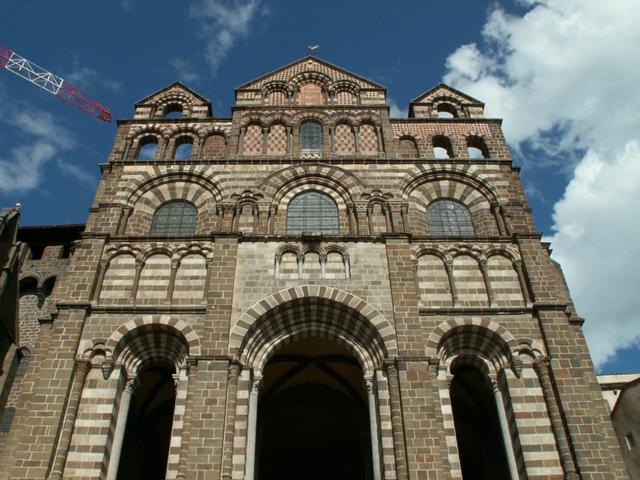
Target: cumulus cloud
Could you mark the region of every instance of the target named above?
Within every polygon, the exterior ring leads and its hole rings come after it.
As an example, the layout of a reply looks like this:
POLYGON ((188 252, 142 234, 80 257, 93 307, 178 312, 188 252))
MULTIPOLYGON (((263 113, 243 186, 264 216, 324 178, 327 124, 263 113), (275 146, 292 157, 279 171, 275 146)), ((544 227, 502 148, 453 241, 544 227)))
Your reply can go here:
POLYGON ((481 43, 460 46, 448 59, 444 81, 486 102, 488 115, 505 118, 504 133, 517 154, 524 147, 542 152, 545 156, 522 160, 533 166, 545 157, 557 163, 559 171, 569 174, 563 198, 554 205, 552 241, 554 257, 561 262, 579 312, 586 317, 585 332, 596 364, 602 366, 619 349, 637 342, 640 336, 640 297, 634 289, 640 282, 640 257, 634 252, 640 230, 636 209, 640 201, 640 65, 632 61, 640 47, 640 32, 635 21, 640 15, 640 3, 635 0, 618 0, 614 2, 586 2, 582 0, 522 0, 528 11, 522 16, 511 15, 498 7, 490 13, 483 30, 481 43))
POLYGON ((52 160, 61 152, 68 151, 76 148, 77 143, 72 134, 56 122, 53 116, 46 112, 35 109, 23 104, 17 109, 5 98, 0 98, 4 109, 3 114, 0 118, 0 124, 8 138, 17 139, 16 144, 0 154, 0 193, 4 194, 31 191, 40 185, 45 165, 52 160))
POLYGON ((254 19, 261 12, 260 5, 262 0, 196 0, 189 9, 189 14, 200 21, 200 34, 205 39, 204 56, 212 72, 215 73, 237 41, 248 36, 250 32, 250 28, 254 19))
POLYGON ((408 114, 408 110, 406 109, 401 108, 396 101, 390 98, 389 97, 388 101, 390 109, 390 117, 393 118, 406 118, 408 114))

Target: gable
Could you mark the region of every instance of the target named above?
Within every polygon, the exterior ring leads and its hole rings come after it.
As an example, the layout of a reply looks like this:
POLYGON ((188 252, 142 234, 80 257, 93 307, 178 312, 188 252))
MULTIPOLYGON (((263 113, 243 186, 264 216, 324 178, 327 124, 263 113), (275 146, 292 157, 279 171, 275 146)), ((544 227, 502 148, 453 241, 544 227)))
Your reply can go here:
POLYGON ((317 74, 320 78, 325 77, 328 83, 334 83, 344 81, 352 82, 361 89, 367 89, 384 90, 383 86, 315 57, 307 56, 290 64, 273 71, 240 86, 237 90, 254 89, 261 89, 270 82, 287 82, 295 81, 297 78, 306 74, 317 74))
POLYGON ((441 82, 439 85, 425 92, 410 102, 413 103, 431 103, 435 100, 443 98, 449 98, 460 104, 470 104, 484 106, 484 103, 449 86, 441 82))
POLYGON ((174 83, 142 99, 135 104, 135 118, 160 117, 164 108, 169 105, 176 104, 180 105, 183 111, 187 116, 202 117, 211 116, 211 103, 204 97, 180 82, 174 82, 174 83))

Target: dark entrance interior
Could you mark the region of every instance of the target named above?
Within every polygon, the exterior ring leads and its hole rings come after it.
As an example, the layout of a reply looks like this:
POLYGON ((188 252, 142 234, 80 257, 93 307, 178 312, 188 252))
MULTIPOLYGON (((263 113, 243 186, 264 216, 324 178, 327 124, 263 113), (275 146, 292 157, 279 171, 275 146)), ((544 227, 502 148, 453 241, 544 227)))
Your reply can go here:
POLYGON ((316 479, 349 480, 368 480, 372 478, 372 467, 367 399, 363 383, 363 372, 355 358, 342 346, 320 339, 305 339, 288 345, 271 358, 265 369, 258 411, 258 431, 256 456, 257 474, 260 480, 316 479))
POLYGON ((135 479, 158 480, 165 479, 175 401, 175 387, 171 369, 165 366, 154 366, 145 369, 139 373, 139 384, 132 397, 129 410, 117 478, 119 480, 131 480, 135 479))
POLYGON ((510 476, 493 395, 489 387, 487 376, 473 366, 462 365, 454 369, 454 376, 451 386, 450 392, 458 446, 463 476, 464 480, 509 480, 510 476))

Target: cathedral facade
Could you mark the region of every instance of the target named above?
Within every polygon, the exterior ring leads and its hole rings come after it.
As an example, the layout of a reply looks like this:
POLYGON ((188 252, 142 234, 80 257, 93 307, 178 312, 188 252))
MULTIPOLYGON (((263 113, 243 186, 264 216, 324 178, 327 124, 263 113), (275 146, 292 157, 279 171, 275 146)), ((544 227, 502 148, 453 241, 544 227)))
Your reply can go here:
POLYGON ((576 313, 560 269, 535 226, 498 119, 485 118, 483 103, 441 83, 411 101, 408 118, 390 118, 385 87, 314 57, 307 57, 238 87, 231 118, 214 117, 209 101, 178 82, 136 103, 133 119, 121 120, 83 233, 67 228, 65 235, 80 236, 72 248, 58 246, 58 282, 46 285, 47 273, 35 273, 38 258, 24 261, 20 282, 37 292, 20 300, 21 319, 16 341, 29 361, 12 380, 10 417, 0 431, 0 479, 347 479, 351 480, 524 479, 620 480, 628 477, 576 313))

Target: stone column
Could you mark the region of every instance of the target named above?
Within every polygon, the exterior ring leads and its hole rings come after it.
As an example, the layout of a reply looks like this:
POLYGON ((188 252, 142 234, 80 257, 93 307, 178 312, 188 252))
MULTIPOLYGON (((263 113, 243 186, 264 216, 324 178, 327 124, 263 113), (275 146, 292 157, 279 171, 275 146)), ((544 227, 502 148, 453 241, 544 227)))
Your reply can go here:
POLYGON ((292 127, 288 126, 286 128, 286 136, 287 134, 286 143, 286 153, 290 155, 292 152, 292 127))
POLYGON ((132 139, 128 138, 126 139, 125 140, 125 146, 121 159, 123 161, 127 161, 129 156, 129 153, 131 146, 132 139))
POLYGON ((122 210, 122 215, 121 217, 119 226, 117 231, 118 235, 124 235, 128 221, 133 211, 133 207, 123 207, 122 210))
POLYGON ((389 231, 404 233, 405 229, 403 214, 402 212, 403 208, 403 203, 393 201, 388 204, 389 206, 390 214, 388 217, 388 221, 392 229, 389 231))
POLYGON ((551 422, 552 428, 557 445, 565 480, 579 480, 579 476, 577 472, 571 448, 554 391, 552 382, 550 377, 548 359, 546 358, 539 358, 534 362, 534 366, 539 378, 548 412, 551 422))
POLYGON ((238 380, 241 369, 239 363, 232 363, 229 367, 228 376, 226 417, 224 429, 223 440, 222 477, 223 480, 230 480, 232 477, 233 463, 233 447, 237 401, 237 392, 238 380))
POLYGON ((518 468, 514 453, 512 440, 502 394, 501 388, 496 380, 491 379, 491 386, 494 397, 498 415, 501 432, 509 469, 511 480, 519 480, 518 468))
POLYGON ((241 127, 240 129, 240 133, 238 142, 238 146, 237 155, 241 155, 243 154, 244 136, 245 138, 246 127, 241 127))
POLYGON ((532 304, 532 300, 524 273, 521 260, 519 260, 514 263, 514 267, 516 271, 523 296, 525 302, 525 306, 529 306, 532 304))
POLYGON ((183 416, 183 424, 178 466, 176 476, 177 480, 185 480, 187 477, 187 460, 189 448, 189 438, 191 433, 193 402, 194 391, 196 387, 197 375, 197 362, 193 361, 188 365, 187 376, 187 389, 185 403, 185 410, 183 416))
POLYGON ((116 480, 117 476, 124 438, 131 399, 136 386, 136 379, 128 379, 125 384, 122 393, 116 422, 116 426, 113 438, 111 453, 107 471, 106 480, 116 480))
POLYGON ((108 264, 107 260, 101 259, 99 263, 98 273, 97 273, 92 295, 91 296, 91 300, 97 300, 99 299, 104 278, 108 264))
POLYGON ((262 379, 261 377, 255 377, 252 383, 249 394, 249 406, 247 432, 246 457, 245 474, 245 480, 254 480, 255 472, 256 445, 257 427, 257 415, 259 395, 262 379))
POLYGON ((495 307, 496 305, 495 297, 493 289, 489 278, 487 261, 486 259, 482 259, 479 264, 483 278, 484 283, 488 299, 488 303, 490 307, 495 307))
POLYGON ((458 299, 457 290, 454 277, 453 270, 453 261, 451 258, 447 258, 444 264, 446 271, 449 283, 450 291, 451 291, 453 307, 458 305, 458 299))
POLYGON ((368 206, 366 201, 355 201, 355 208, 356 216, 358 231, 358 235, 370 235, 369 223, 368 206))
POLYGON ((134 303, 137 295, 138 288, 141 272, 144 266, 144 261, 137 259, 135 261, 135 270, 134 277, 131 294, 131 303, 134 303))
POLYGON ((491 205, 491 210, 494 216, 498 229, 499 235, 504 235, 507 233, 505 227, 504 220, 502 217, 500 210, 500 206, 498 204, 495 204, 491 205))
POLYGON ((359 126, 355 126, 351 128, 353 128, 354 138, 354 144, 355 154, 359 154, 360 153, 360 149, 359 130, 359 126))
POLYGON ((398 372, 396 365, 392 363, 387 363, 386 368, 389 387, 389 396, 391 411, 391 418, 394 450, 397 476, 398 480, 409 480, 408 472, 405 448, 404 431, 402 417, 398 372))
POLYGON ((261 146, 262 154, 265 155, 267 154, 268 138, 269 131, 269 127, 262 127, 262 144, 261 146))
POLYGON ((375 128, 376 128, 377 141, 378 145, 378 153, 381 158, 384 154, 384 149, 383 138, 381 128, 378 124, 375 128))
MULTIPOLYGON (((211 258, 206 258, 206 275, 205 279, 204 292, 208 292, 213 263, 213 259, 211 258)), ((202 299, 205 300, 206 303, 206 299, 202 299)))
POLYGON ((171 259, 171 269, 169 283, 167 290, 167 295, 166 300, 171 303, 174 291, 177 272, 180 264, 179 260, 174 258, 175 259, 171 259))
POLYGON ((167 151, 170 141, 170 137, 168 136, 163 136, 162 139, 162 145, 159 145, 156 152, 156 160, 162 160, 166 159, 167 151), (158 153, 160 153, 160 157, 157 156, 158 153))
POLYGON ((330 136, 330 148, 332 153, 335 154, 335 127, 328 127, 329 132, 330 136))
POLYGON ((379 447, 379 432, 377 416, 377 407, 375 385, 375 377, 365 379, 365 386, 367 391, 368 397, 370 428, 373 469, 374 480, 381 480, 381 467, 379 447))
POLYGON ((90 370, 91 366, 90 361, 82 360, 76 363, 76 368, 67 406, 63 422, 51 472, 49 476, 49 480, 60 480, 62 477, 75 422, 83 388, 87 374, 90 370))

